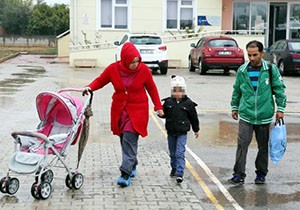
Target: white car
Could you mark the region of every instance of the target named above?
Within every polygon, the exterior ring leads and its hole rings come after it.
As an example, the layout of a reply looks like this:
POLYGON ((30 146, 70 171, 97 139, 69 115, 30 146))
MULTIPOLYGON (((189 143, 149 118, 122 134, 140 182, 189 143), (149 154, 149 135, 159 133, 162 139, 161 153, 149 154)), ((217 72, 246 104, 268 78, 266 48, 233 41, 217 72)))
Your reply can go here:
POLYGON ((142 58, 142 62, 146 64, 148 67, 154 71, 156 71, 159 69, 161 74, 167 74, 168 67, 167 48, 160 36, 153 34, 125 34, 121 41, 117 41, 113 43, 118 46, 116 57, 117 60, 120 60, 120 54, 122 46, 127 42, 132 42, 140 52, 142 58))

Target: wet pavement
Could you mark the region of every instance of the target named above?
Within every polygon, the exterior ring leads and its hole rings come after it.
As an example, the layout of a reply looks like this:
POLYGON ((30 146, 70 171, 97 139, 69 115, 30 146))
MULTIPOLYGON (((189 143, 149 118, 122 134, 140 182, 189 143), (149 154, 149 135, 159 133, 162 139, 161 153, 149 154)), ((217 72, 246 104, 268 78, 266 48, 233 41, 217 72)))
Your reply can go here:
MULTIPOLYGON (((20 175, 21 187, 15 196, 0 195, 0 209, 220 209, 203 190, 203 186, 199 185, 199 181, 186 169, 185 182, 180 186, 176 185, 174 181, 168 177, 170 168, 165 137, 151 117, 149 123, 149 137, 140 141, 139 156, 140 162, 138 176, 131 187, 122 190, 116 186, 115 181, 119 174, 118 167, 120 160, 120 149, 118 139, 110 134, 109 113, 112 89, 111 85, 106 87, 96 93, 93 107, 94 115, 91 119, 91 134, 80 170, 85 176, 84 187, 78 191, 68 190, 64 184, 65 171, 60 169, 55 170, 54 191, 51 197, 45 201, 35 201, 30 194, 30 188, 34 177, 20 175)), ((197 108, 201 123, 201 130, 200 139, 194 139, 193 134, 189 133, 188 146, 206 165, 239 205, 242 209, 300 209, 300 154, 300 97, 298 85, 300 76, 284 77, 287 88, 288 101, 285 120, 288 134, 288 147, 285 155, 278 165, 269 162, 269 173, 267 177, 267 184, 260 186, 254 185, 255 174, 254 162, 257 150, 254 138, 248 154, 246 185, 241 186, 232 186, 226 182, 231 176, 235 156, 237 129, 237 121, 231 120, 229 103, 235 75, 233 71, 229 77, 217 72, 202 76, 197 73, 191 73, 186 70, 171 69, 168 76, 153 75, 162 98, 169 96, 169 75, 174 74, 182 75, 186 78, 188 95, 199 104, 197 108)), ((55 91, 67 87, 81 87, 89 82, 100 73, 102 69, 73 69, 64 64, 49 64, 50 59, 42 59, 37 55, 21 55, 0 65, 0 119, 2 123, 0 130, 0 143, 4 146, 0 148, 0 176, 6 175, 7 165, 13 150, 13 141, 9 134, 15 130, 33 130, 39 122, 35 106, 35 97, 42 91, 55 91)), ((221 192, 220 188, 191 154, 187 152, 187 158, 197 173, 216 198, 220 206, 224 209, 236 209, 221 192)), ((70 153, 69 164, 74 165, 76 160, 76 148, 72 148, 70 153)), ((163 126, 162 122, 158 120, 159 124, 163 126)))

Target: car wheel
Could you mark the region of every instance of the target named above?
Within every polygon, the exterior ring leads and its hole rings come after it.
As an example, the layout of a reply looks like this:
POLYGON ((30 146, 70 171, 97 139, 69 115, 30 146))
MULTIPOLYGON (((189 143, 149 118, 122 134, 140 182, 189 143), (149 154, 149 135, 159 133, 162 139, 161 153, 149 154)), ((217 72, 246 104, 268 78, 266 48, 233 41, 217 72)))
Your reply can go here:
POLYGON ((202 61, 203 60, 199 60, 199 71, 200 75, 205 75, 208 69, 202 61))
POLYGON ((281 75, 286 75, 287 74, 285 68, 284 62, 282 61, 280 61, 278 67, 281 75))
POLYGON ((195 72, 195 68, 192 62, 192 60, 189 56, 189 64, 188 68, 190 72, 195 72))
POLYGON ((166 67, 161 67, 160 70, 160 72, 162 75, 166 75, 167 74, 168 68, 166 67))

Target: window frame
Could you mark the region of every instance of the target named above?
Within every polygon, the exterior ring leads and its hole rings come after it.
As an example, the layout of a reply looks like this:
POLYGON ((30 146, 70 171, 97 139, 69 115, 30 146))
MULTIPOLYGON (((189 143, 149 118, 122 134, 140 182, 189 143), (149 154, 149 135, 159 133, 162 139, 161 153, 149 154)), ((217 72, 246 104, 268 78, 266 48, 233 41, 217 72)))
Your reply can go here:
MULTIPOLYGON (((172 31, 176 31, 181 30, 179 31, 183 31, 186 29, 181 29, 180 24, 181 18, 180 20, 181 14, 181 9, 187 8, 188 9, 192 9, 192 21, 193 25, 196 25, 196 16, 197 0, 191 0, 192 2, 192 4, 190 5, 183 5, 181 2, 185 0, 173 0, 177 2, 177 27, 175 28, 168 28, 167 26, 167 22, 168 18, 167 15, 168 4, 168 0, 165 0, 164 3, 164 14, 163 23, 164 29, 165 31, 169 30, 172 31)), ((191 27, 190 29, 192 29, 191 27)))
POLYGON ((97 13, 96 22, 97 30, 112 30, 125 31, 129 31, 131 28, 131 0, 127 0, 127 3, 125 4, 116 4, 117 0, 112 0, 112 6, 111 10, 112 14, 112 26, 110 27, 102 27, 101 11, 101 0, 97 0, 97 13), (115 19, 116 15, 115 11, 117 7, 123 7, 127 8, 127 27, 125 28, 117 28, 115 27, 116 23, 115 19))

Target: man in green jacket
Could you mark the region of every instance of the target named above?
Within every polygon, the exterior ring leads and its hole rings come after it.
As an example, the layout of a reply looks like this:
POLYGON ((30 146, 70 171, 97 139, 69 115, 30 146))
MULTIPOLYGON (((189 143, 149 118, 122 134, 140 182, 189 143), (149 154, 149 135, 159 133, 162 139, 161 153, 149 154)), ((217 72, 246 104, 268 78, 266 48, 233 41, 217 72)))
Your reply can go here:
POLYGON ((254 130, 258 146, 258 151, 255 163, 256 169, 256 175, 255 184, 264 184, 268 169, 268 148, 270 125, 273 119, 275 109, 274 96, 277 107, 276 116, 276 120, 283 118, 286 105, 285 85, 276 65, 272 65, 266 61, 262 59, 264 52, 262 43, 254 40, 250 42, 246 45, 249 61, 241 66, 237 71, 236 80, 234 85, 231 103, 233 120, 239 120, 238 142, 237 144, 236 159, 233 176, 229 181, 233 184, 243 184, 246 176, 245 170, 246 168, 246 160, 249 145, 251 142, 254 130))

